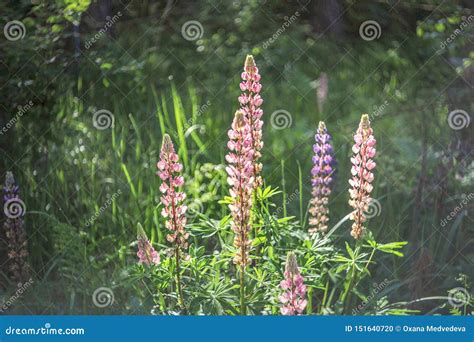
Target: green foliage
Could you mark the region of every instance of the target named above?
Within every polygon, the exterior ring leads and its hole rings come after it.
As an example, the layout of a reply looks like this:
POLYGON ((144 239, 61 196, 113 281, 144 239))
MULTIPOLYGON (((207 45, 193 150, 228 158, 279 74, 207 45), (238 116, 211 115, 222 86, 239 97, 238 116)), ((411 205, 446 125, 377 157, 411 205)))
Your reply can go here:
MULTIPOLYGON (((24 39, 15 42, 2 39, 1 45, 2 127, 30 100, 35 103, 0 140, 0 170, 13 169, 28 209, 25 219, 32 267, 37 275, 34 290, 11 310, 15 313, 30 313, 84 313, 173 314, 179 311, 174 282, 174 264, 169 254, 155 168, 163 133, 170 134, 185 165, 185 190, 190 213, 187 227, 191 244, 182 271, 185 300, 191 314, 237 314, 239 290, 233 256, 224 155, 227 131, 237 104, 239 76, 246 53, 253 53, 262 74, 264 121, 263 175, 266 185, 257 191, 253 215, 252 263, 247 277, 249 314, 279 314, 279 284, 283 277, 284 255, 295 250, 309 293, 307 314, 392 314, 433 313, 470 314, 471 304, 456 309, 445 302, 449 289, 470 284, 454 281, 459 271, 469 269, 474 259, 468 212, 463 210, 444 232, 439 223, 473 187, 468 131, 452 131, 446 123, 449 110, 460 107, 472 112, 470 88, 463 82, 470 76, 474 55, 468 45, 472 24, 442 49, 440 45, 452 35, 471 10, 439 1, 401 1, 395 11, 382 2, 341 3, 349 9, 344 15, 344 35, 335 37, 316 30, 317 5, 301 9, 299 2, 237 1, 216 8, 208 4, 194 3, 132 2, 126 8, 118 1, 111 1, 107 14, 124 13, 110 31, 87 50, 83 44, 96 35, 105 23, 95 1, 64 0, 60 1, 19 1, 0 4, 2 23, 20 19, 27 29, 24 39), (370 219, 367 239, 356 245, 348 234, 347 180, 350 174, 349 158, 352 135, 361 112, 369 112, 381 151, 378 155, 374 195, 382 205, 381 214, 370 219), (313 136, 318 121, 324 119, 334 139, 337 167, 336 184, 330 200, 330 233, 311 239, 307 236, 307 204, 310 197, 310 176, 313 136), (140 222, 162 259, 161 265, 149 269, 136 264, 136 225, 140 222), (377 17, 383 27, 381 39, 364 43, 357 32, 361 21, 377 17), (202 38, 192 43, 182 38, 181 27, 190 18, 199 18, 205 30, 202 38), (323 71, 329 75, 329 93, 324 112, 317 111, 316 80, 323 71), (113 289, 116 301, 106 309, 92 305, 91 296, 99 286, 113 289), (93 115, 102 108, 114 113, 115 124, 110 129, 98 130, 93 126, 93 115), (271 113, 281 108, 292 114, 292 126, 281 131, 271 126, 271 113), (262 46, 284 23, 285 17, 301 10, 301 16, 269 47, 262 46), (431 252, 434 269, 415 269, 420 246, 431 252), (411 298, 409 289, 417 280, 433 286, 411 298), (433 275, 426 282, 423 273, 433 275)), ((7 284, 7 275, 2 273, 2 283, 7 284)))

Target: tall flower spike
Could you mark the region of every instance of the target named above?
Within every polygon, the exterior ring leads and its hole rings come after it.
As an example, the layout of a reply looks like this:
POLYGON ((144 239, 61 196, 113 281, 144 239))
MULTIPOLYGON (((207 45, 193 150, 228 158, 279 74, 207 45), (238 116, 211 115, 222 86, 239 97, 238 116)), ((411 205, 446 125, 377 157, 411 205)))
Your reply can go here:
POLYGON ((376 141, 373 135, 373 129, 371 128, 369 118, 367 114, 363 114, 357 131, 354 137, 355 144, 352 146, 353 156, 351 159, 352 166, 351 171, 352 177, 349 181, 352 188, 349 191, 350 197, 349 204, 354 209, 349 218, 354 221, 352 228, 351 235, 356 239, 360 239, 365 229, 364 224, 366 220, 365 212, 367 211, 371 199, 370 195, 373 189, 372 183, 374 178, 373 170, 376 165, 372 158, 375 156, 376 151, 375 147, 376 141))
POLYGON ((240 88, 243 93, 238 98, 246 121, 250 128, 251 145, 252 147, 253 153, 251 157, 253 166, 254 188, 261 186, 263 182, 260 175, 263 165, 258 161, 261 157, 261 149, 263 148, 262 133, 263 122, 261 119, 263 112, 260 107, 263 102, 260 93, 262 86, 259 81, 261 77, 252 55, 247 55, 244 66, 244 71, 241 75, 242 81, 240 84, 240 88))
POLYGON ((235 114, 231 129, 228 131, 229 141, 227 145, 230 151, 226 156, 228 164, 226 168, 228 176, 228 183, 230 186, 230 194, 234 201, 229 206, 232 216, 232 229, 235 234, 234 245, 237 250, 234 259, 234 263, 245 267, 249 262, 249 251, 251 243, 249 238, 250 226, 250 213, 252 204, 253 176, 252 149, 252 142, 250 132, 250 127, 245 119, 244 114, 240 109, 235 114))
POLYGON ((19 196, 19 188, 16 184, 12 172, 7 172, 6 177, 5 184, 3 189, 4 193, 4 211, 6 218, 4 225, 4 229, 6 233, 6 238, 8 245, 9 270, 13 281, 21 282, 28 278, 29 272, 28 255, 26 233, 24 227, 23 215, 25 210, 24 205, 19 196))
POLYGON ((139 222, 138 225, 137 230, 138 250, 137 255, 139 259, 139 262, 145 264, 149 266, 153 264, 156 265, 160 263, 160 259, 159 255, 153 247, 150 242, 143 228, 139 222))
POLYGON ((158 171, 157 174, 163 181, 159 189, 163 194, 161 198, 161 202, 164 206, 161 213, 163 217, 167 218, 166 227, 170 232, 167 236, 168 241, 175 244, 179 249, 187 249, 187 239, 190 234, 185 231, 186 219, 185 214, 187 207, 182 204, 186 196, 183 192, 176 190, 184 184, 184 177, 178 174, 182 171, 182 164, 178 163, 179 158, 176 153, 169 135, 165 133, 163 140, 160 156, 160 160, 157 164, 158 171))
POLYGON ((174 245, 174 254, 176 266, 176 285, 178 296, 178 301, 182 310, 186 313, 186 310, 181 283, 181 272, 180 268, 181 250, 186 249, 188 245, 187 241, 189 234, 185 229, 186 221, 185 215, 187 207, 182 203, 186 197, 184 193, 176 190, 184 184, 184 177, 178 174, 183 170, 183 165, 178 162, 179 158, 176 153, 169 135, 165 133, 163 140, 160 156, 160 160, 157 164, 158 171, 157 174, 163 181, 159 189, 163 194, 161 201, 164 207, 161 213, 163 217, 167 218, 166 227, 170 232, 167 236, 167 240, 174 245))
POLYGON ((284 275, 285 279, 280 283, 280 287, 285 291, 279 296, 280 302, 284 305, 279 309, 283 315, 298 315, 302 314, 307 304, 307 300, 305 299, 307 290, 304 284, 304 280, 300 273, 297 263, 296 257, 293 252, 289 252, 287 258, 284 275))
POLYGON ((334 166, 333 148, 330 142, 332 137, 328 134, 326 126, 324 122, 320 120, 315 140, 316 142, 313 146, 314 155, 312 159, 313 163, 313 167, 311 171, 312 177, 312 198, 310 201, 310 207, 309 211, 311 216, 309 220, 310 227, 309 232, 312 236, 317 232, 326 232, 328 227, 327 223, 329 220, 328 197, 331 193, 331 184, 333 180, 334 166))

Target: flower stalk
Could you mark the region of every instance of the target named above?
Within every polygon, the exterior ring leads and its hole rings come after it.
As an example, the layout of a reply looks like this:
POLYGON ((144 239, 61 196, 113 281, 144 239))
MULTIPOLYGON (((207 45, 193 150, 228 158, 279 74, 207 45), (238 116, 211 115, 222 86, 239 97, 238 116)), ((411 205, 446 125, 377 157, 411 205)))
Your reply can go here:
POLYGON ((280 295, 279 300, 283 304, 280 309, 281 315, 301 315, 306 307, 307 305, 306 295, 307 289, 304 284, 304 280, 299 270, 294 252, 288 252, 284 275, 285 279, 280 284, 280 286, 284 292, 280 295))
POLYGON ((252 204, 252 195, 254 178, 253 175, 253 155, 252 142, 250 132, 251 128, 245 119, 243 111, 238 110, 235 114, 231 129, 228 132, 229 140, 227 146, 230 151, 226 156, 228 164, 226 168, 228 176, 227 180, 230 187, 230 194, 232 198, 232 202, 229 206, 232 217, 232 222, 231 226, 235 235, 234 244, 236 251, 234 258, 234 263, 240 267, 240 309, 242 315, 246 315, 245 290, 245 269, 249 262, 249 253, 251 245, 251 241, 249 235, 251 227, 250 222, 250 215, 252 204))
POLYGON ((3 188, 4 196, 4 214, 7 216, 4 224, 4 229, 6 233, 6 238, 8 245, 8 250, 9 270, 11 275, 11 279, 16 282, 23 282, 28 278, 29 274, 28 254, 26 232, 24 228, 24 223, 23 216, 25 213, 25 207, 19 195, 19 187, 16 183, 12 172, 7 171, 6 175, 5 184, 3 188))
POLYGON ((162 216, 166 218, 166 227, 170 232, 166 237, 168 241, 174 245, 174 254, 176 266, 176 285, 180 307, 186 312, 182 288, 180 262, 182 252, 189 246, 187 241, 189 234, 185 229, 186 219, 185 215, 187 208, 183 203, 185 197, 185 193, 178 190, 184 183, 184 178, 180 174, 183 168, 182 164, 178 162, 179 158, 175 151, 173 144, 169 135, 165 133, 160 154, 160 160, 157 164, 158 171, 157 175, 161 178, 162 182, 160 189, 162 195, 160 199, 164 207, 161 212, 162 216))
POLYGON ((332 137, 328 132, 324 122, 320 120, 315 138, 315 143, 313 146, 314 155, 312 159, 313 163, 313 167, 311 171, 312 177, 312 198, 310 204, 309 234, 314 235, 318 232, 324 233, 327 232, 329 219, 328 198, 331 193, 331 184, 333 181, 334 165, 335 161, 333 155, 333 148, 330 142, 332 137))
POLYGON ((253 168, 253 176, 254 180, 253 185, 255 189, 259 187, 264 183, 260 174, 263 167, 259 160, 262 156, 261 151, 263 147, 262 134, 263 121, 261 119, 263 111, 260 107, 263 102, 260 92, 262 88, 260 81, 261 77, 252 55, 247 55, 244 66, 244 70, 241 75, 242 81, 240 84, 240 88, 243 93, 238 98, 246 122, 250 129, 250 141, 253 153, 251 157, 253 168))
POLYGON ((139 262, 148 266, 153 265, 158 265, 160 262, 160 258, 158 253, 153 247, 140 223, 138 223, 137 232, 138 250, 137 255, 139 259, 139 262))
POLYGON ((372 183, 374 179, 373 170, 377 164, 373 161, 376 151, 375 147, 376 143, 370 123, 369 118, 367 114, 363 114, 357 131, 353 138, 355 142, 352 148, 353 156, 351 159, 352 166, 351 170, 352 178, 348 181, 352 188, 349 191, 350 197, 349 204, 354 209, 349 218, 353 221, 351 234, 357 241, 361 238, 365 230, 365 222, 367 218, 365 212, 368 210, 369 204, 372 199, 370 195, 373 189, 372 183))

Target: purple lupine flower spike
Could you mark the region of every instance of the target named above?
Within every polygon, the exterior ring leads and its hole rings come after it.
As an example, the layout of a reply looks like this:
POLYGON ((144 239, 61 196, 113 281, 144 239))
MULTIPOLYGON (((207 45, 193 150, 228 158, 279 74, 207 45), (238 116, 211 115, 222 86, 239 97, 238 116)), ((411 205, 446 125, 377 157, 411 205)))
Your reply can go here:
POLYGON ((13 281, 23 282, 28 278, 29 272, 28 255, 26 233, 24 227, 23 215, 25 214, 25 206, 19 195, 19 188, 16 184, 12 173, 7 171, 5 183, 3 190, 4 192, 4 213, 6 216, 6 220, 4 224, 4 228, 6 233, 6 238, 8 245, 9 270, 13 281))
POLYGON ((158 265, 160 262, 160 258, 158 252, 154 249, 149 240, 143 228, 139 222, 137 230, 138 250, 137 255, 139 259, 139 262, 144 264, 148 266, 153 265, 158 265))
POLYGON ((301 315, 306 307, 307 305, 306 295, 307 289, 304 284, 304 280, 299 270, 297 263, 296 256, 293 252, 289 252, 287 258, 284 275, 285 279, 280 284, 280 286, 284 292, 279 298, 280 302, 284 305, 280 309, 281 315, 301 315))
POLYGON ((327 223, 329 220, 328 198, 331 193, 331 185, 333 179, 335 160, 333 156, 333 148, 331 144, 331 137, 327 130, 325 123, 320 120, 315 140, 316 142, 313 146, 314 155, 313 158, 313 167, 311 171, 312 177, 312 198, 310 202, 309 234, 313 235, 318 232, 325 233, 328 227, 327 223))

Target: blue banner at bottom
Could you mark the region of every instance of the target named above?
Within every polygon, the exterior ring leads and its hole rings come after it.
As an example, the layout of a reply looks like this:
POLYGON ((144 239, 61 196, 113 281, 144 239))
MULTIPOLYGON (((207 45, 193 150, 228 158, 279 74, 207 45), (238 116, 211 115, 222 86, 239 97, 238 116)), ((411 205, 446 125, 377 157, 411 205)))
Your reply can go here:
POLYGON ((222 342, 262 342, 269 341, 273 342, 338 341, 382 341, 427 341, 474 342, 474 318, 470 316, 304 316, 296 317, 262 316, 245 317, 203 316, 181 317, 175 316, 0 316, 0 341, 116 341, 139 341, 145 338, 152 341, 173 342, 189 341, 222 342))

